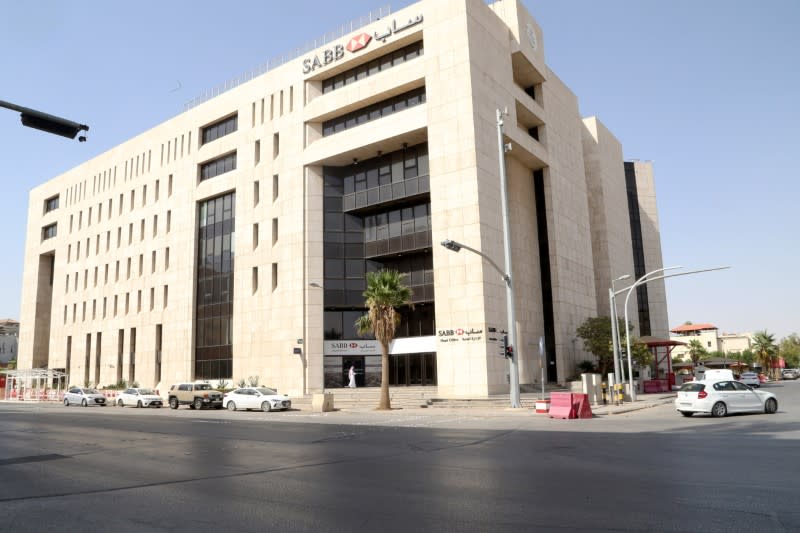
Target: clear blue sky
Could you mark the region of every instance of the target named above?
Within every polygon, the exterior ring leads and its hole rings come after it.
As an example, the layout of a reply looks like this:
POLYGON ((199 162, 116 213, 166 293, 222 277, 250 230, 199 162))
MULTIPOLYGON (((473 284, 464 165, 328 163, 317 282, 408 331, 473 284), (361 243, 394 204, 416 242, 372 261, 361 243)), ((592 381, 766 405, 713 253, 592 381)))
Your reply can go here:
MULTIPOLYGON (((800 244, 797 206, 800 201, 800 173, 794 159, 800 148, 800 3, 795 0, 748 1, 720 0, 627 1, 523 0, 545 31, 543 42, 549 67, 579 96, 582 115, 597 115, 622 142, 626 158, 654 160, 664 264, 695 268, 730 264, 733 270, 671 279, 667 285, 670 327, 687 321, 715 323, 722 331, 739 332, 767 329, 779 338, 800 329, 800 244)), ((183 111, 184 103, 217 85, 387 3, 376 0, 312 1, 274 2, 230 0, 223 3, 199 0, 117 2, 4 0, 0 28, 0 99, 90 124, 89 142, 79 143, 20 126, 18 114, 0 108, 0 177, 3 187, 0 277, 0 318, 19 318, 28 190, 183 111)), ((394 11, 412 2, 392 2, 394 11)))

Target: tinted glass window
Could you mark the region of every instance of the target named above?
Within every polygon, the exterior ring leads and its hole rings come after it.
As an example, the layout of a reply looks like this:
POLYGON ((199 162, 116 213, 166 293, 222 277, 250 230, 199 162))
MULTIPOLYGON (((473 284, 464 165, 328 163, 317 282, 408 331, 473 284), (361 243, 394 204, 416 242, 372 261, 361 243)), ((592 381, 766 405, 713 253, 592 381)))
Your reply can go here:
POLYGON ((691 382, 689 383, 684 383, 681 387, 680 392, 699 392, 705 390, 705 385, 699 383, 691 382))

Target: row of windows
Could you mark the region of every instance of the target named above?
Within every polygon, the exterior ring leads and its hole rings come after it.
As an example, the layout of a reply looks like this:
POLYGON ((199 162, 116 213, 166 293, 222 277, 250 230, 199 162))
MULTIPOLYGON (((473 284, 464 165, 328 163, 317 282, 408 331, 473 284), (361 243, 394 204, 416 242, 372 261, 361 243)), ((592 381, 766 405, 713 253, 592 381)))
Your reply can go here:
POLYGON ((237 159, 237 155, 235 151, 233 153, 214 159, 200 165, 200 181, 206 180, 236 169, 237 159))
MULTIPOLYGON (((125 279, 129 280, 133 274, 133 269, 137 268, 139 278, 144 274, 145 262, 145 254, 140 254, 138 258, 138 265, 133 265, 133 258, 129 256, 123 264, 126 264, 125 271, 125 279)), ((72 290, 77 292, 79 287, 80 271, 75 271, 74 274, 66 274, 65 293, 69 293, 70 289, 70 281, 72 278, 72 290)), ((114 283, 120 281, 121 271, 121 263, 119 260, 114 263, 113 279, 114 283)), ((157 253, 155 250, 150 253, 150 273, 155 273, 157 269, 157 253)), ((163 260, 163 267, 164 271, 168 271, 170 264, 170 247, 164 249, 163 260)), ((103 285, 107 285, 110 278, 110 263, 105 263, 103 270, 103 285)), ((92 286, 97 288, 99 281, 99 266, 93 267, 93 279, 92 286)), ((83 276, 83 289, 89 288, 89 275, 90 269, 84 269, 83 276)))
POLYGON ((406 109, 412 107, 425 103, 426 99, 425 87, 421 87, 392 98, 360 109, 347 114, 324 122, 323 125, 323 136, 331 135, 345 130, 392 114, 406 109))
MULTIPOLYGON (((67 263, 81 259, 82 239, 75 242, 75 257, 72 256, 72 244, 69 244, 67 250, 67 263)), ((151 227, 151 232, 152 238, 157 238, 159 230, 159 215, 153 215, 151 227)), ((138 225, 138 242, 144 241, 146 234, 146 219, 143 218, 138 225)), ((134 242, 135 226, 133 222, 128 225, 126 238, 128 246, 134 242)), ((123 240, 123 227, 118 225, 116 235, 116 248, 118 249, 122 246, 123 240)), ((171 210, 168 210, 164 222, 164 228, 165 234, 171 233, 171 210)), ((101 245, 101 234, 96 234, 94 241, 94 251, 95 255, 100 255, 101 245)), ((112 235, 111 230, 107 230, 105 237, 105 252, 109 252, 111 247, 112 235)), ((90 254, 92 241, 91 237, 87 237, 83 248, 85 257, 88 258, 90 254)))
MULTIPOLYGON (((104 296, 100 302, 100 309, 98 309, 98 299, 94 299, 89 302, 85 301, 81 303, 80 311, 82 323, 88 320, 96 320, 100 312, 100 319, 105 319, 110 312, 112 317, 116 317, 121 313, 128 316, 133 310, 131 305, 135 305, 135 312, 138 313, 142 312, 143 299, 143 294, 142 290, 138 290, 135 294, 136 301, 131 303, 131 295, 134 293, 127 292, 122 295, 114 295, 111 301, 111 308, 109 309, 109 298, 104 296), (91 304, 91 309, 86 309, 89 303, 91 304)), ((151 287, 149 291, 149 310, 154 311, 156 307, 156 287, 151 287)), ((161 305, 161 309, 167 309, 169 296, 168 291, 168 285, 163 285, 162 290, 161 305)), ((71 322, 76 323, 78 319, 78 304, 73 302, 71 310, 71 322)), ((63 318, 64 325, 69 322, 70 314, 69 305, 64 305, 63 318)))
POLYGON ((234 115, 218 121, 201 129, 201 143, 205 144, 224 136, 237 131, 238 127, 238 115, 234 115))
POLYGON ((384 185, 401 182, 405 180, 429 174, 429 163, 427 142, 413 146, 407 146, 400 150, 361 161, 357 164, 343 167, 325 167, 325 199, 333 201, 337 204, 335 210, 340 211, 341 197, 346 195, 384 185))
POLYGON ((423 55, 424 51, 422 40, 400 49, 391 52, 362 65, 352 68, 337 75, 322 81, 323 93, 327 93, 345 86, 354 82, 403 63, 409 60, 417 57, 423 55))
MULTIPOLYGON (((86 210, 86 228, 90 227, 95 219, 99 223, 103 220, 104 205, 107 220, 111 220, 114 215, 114 199, 110 198, 105 202, 98 203, 95 210, 93 205, 86 210)), ((131 189, 128 198, 129 211, 133 212, 136 207, 137 189, 131 189)), ((140 206, 145 207, 148 201, 148 185, 143 184, 139 198, 140 206)), ((160 179, 156 179, 152 191, 153 202, 158 202, 161 195, 160 179)), ((117 205, 117 216, 122 216, 125 205, 125 194, 120 192, 117 205)), ((83 228, 84 216, 84 211, 80 210, 77 214, 77 230, 79 231, 83 228)), ((167 184, 167 197, 172 197, 173 181, 173 176, 169 174, 167 184)), ((75 215, 71 213, 69 232, 72 233, 74 229, 75 215)))
MULTIPOLYGON (((277 116, 284 116, 284 109, 285 91, 281 90, 270 95, 269 100, 269 119, 272 120, 277 116)), ((256 101, 252 102, 251 119, 251 127, 255 127, 257 119, 257 110, 260 117, 260 124, 264 125, 265 117, 265 98, 261 98, 259 107, 256 101)), ((288 92, 288 112, 293 112, 294 92, 294 87, 290 86, 288 92)))
POLYGON ((426 203, 394 210, 364 217, 364 234, 366 242, 378 240, 383 240, 393 237, 431 230, 430 203, 426 203))

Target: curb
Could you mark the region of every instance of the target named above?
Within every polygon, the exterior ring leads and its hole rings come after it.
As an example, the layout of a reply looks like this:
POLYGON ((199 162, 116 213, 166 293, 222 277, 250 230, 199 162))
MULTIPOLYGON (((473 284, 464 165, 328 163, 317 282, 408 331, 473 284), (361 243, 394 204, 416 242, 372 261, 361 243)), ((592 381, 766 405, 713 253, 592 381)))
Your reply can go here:
POLYGON ((650 408, 671 403, 675 400, 670 398, 656 402, 652 402, 642 405, 636 406, 632 406, 613 411, 611 411, 604 413, 597 413, 600 414, 613 415, 622 414, 650 408))

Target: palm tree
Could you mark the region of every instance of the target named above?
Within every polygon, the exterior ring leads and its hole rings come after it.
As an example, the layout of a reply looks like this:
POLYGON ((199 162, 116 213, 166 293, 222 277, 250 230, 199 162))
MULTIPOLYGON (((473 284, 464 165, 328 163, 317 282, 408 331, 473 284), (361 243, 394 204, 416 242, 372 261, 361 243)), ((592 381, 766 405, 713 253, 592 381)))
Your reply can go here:
POLYGON ((751 348, 755 355, 756 360, 760 363, 765 374, 769 375, 772 368, 773 364, 777 359, 778 349, 775 343, 774 335, 768 333, 767 330, 754 332, 751 348))
POLYGON ((404 285, 403 281, 406 275, 394 270, 384 270, 376 272, 369 272, 366 277, 367 287, 363 294, 368 311, 355 322, 356 328, 360 335, 373 334, 381 345, 381 390, 378 410, 391 410, 389 394, 389 362, 388 347, 394 336, 402 316, 396 311, 398 307, 410 304, 412 293, 411 289, 404 285))
POLYGON ((701 358, 708 353, 706 349, 702 344, 700 340, 696 339, 691 339, 688 344, 688 353, 693 365, 696 366, 701 358))

